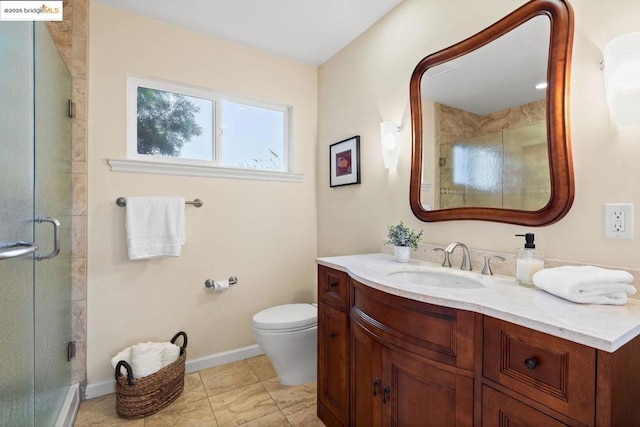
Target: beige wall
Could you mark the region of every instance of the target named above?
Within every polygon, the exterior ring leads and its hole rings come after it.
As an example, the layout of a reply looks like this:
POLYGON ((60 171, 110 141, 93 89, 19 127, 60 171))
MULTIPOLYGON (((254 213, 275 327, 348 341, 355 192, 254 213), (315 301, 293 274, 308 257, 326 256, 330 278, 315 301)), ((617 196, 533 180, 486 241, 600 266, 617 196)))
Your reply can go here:
POLYGON ((189 334, 188 358, 192 359, 255 344, 251 329, 251 315, 262 309, 276 304, 314 300, 316 241, 315 157, 317 128, 317 68, 249 49, 92 3, 90 14, 90 83, 88 159, 89 165, 88 236, 88 342, 87 357, 88 383, 113 379, 109 359, 123 347, 145 340, 167 340, 180 329, 189 334), (110 172, 107 159, 124 159, 126 152, 126 120, 125 97, 127 73, 151 76, 190 84, 245 97, 293 106, 294 172, 304 174, 303 183, 288 183, 110 172), (203 199, 204 207, 186 207, 186 241, 181 257, 131 262, 126 257, 123 208, 115 206, 117 196, 169 195, 203 199), (221 280, 236 274, 240 282, 228 291, 214 294, 204 290, 206 278, 221 280))
POLYGON ((598 0, 574 0, 575 28, 571 79, 570 116, 576 184, 576 196, 571 211, 559 222, 549 226, 534 228, 487 222, 469 221, 422 223, 413 216, 408 203, 411 142, 409 99, 409 79, 415 65, 425 56, 461 40, 484 28, 524 3, 524 1, 490 1, 462 0, 451 2, 432 0, 405 0, 377 24, 319 68, 318 160, 318 252, 320 256, 379 251, 388 225, 402 220, 410 226, 424 230, 424 241, 443 245, 459 239, 474 248, 511 253, 521 242, 514 234, 530 231, 535 233, 538 247, 545 250, 548 257, 590 263, 636 268, 640 265, 640 192, 637 187, 640 180, 640 125, 616 131, 610 124, 600 64, 604 45, 614 37, 627 32, 638 31, 637 18, 640 14, 640 3, 635 0, 613 0, 604 7, 598 0), (355 134, 361 134, 362 185, 330 189, 328 185, 328 145, 355 134), (604 239, 604 202, 630 202, 635 203, 636 240, 604 239), (379 122, 400 119, 403 125, 401 158, 397 170, 386 171, 383 166, 379 145, 379 122))

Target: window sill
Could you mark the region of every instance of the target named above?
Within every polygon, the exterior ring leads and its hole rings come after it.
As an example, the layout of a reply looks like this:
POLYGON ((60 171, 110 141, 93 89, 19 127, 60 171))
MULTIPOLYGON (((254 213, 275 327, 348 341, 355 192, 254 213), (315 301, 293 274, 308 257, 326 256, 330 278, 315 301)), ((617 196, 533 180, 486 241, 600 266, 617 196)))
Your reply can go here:
POLYGON ((112 172, 137 173, 172 175, 217 178, 271 181, 289 182, 298 183, 302 182, 304 175, 290 172, 272 171, 247 169, 213 166, 205 166, 143 161, 126 159, 107 159, 112 172))

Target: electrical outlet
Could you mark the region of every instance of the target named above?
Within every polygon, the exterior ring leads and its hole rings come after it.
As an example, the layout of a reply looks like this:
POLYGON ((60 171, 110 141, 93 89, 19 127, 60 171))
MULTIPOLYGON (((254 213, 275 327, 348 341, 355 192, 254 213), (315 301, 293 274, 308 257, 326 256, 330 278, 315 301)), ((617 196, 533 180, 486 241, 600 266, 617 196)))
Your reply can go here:
POLYGON ((625 230, 625 211, 623 210, 614 210, 611 217, 612 227, 613 231, 618 232, 624 232, 625 230))
POLYGON ((629 203, 622 203, 620 204, 605 204, 605 238, 624 239, 633 239, 633 204, 629 203))

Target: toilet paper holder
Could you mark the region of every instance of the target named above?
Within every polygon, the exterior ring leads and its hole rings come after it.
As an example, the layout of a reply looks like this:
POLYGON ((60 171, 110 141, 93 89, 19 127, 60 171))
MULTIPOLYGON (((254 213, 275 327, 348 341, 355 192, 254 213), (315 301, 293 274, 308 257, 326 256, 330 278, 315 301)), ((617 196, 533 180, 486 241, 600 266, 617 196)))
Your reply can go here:
MULTIPOLYGON (((209 288, 214 288, 215 286, 215 281, 211 279, 206 279, 205 284, 206 287, 209 288)), ((229 285, 234 285, 238 283, 238 281, 237 276, 230 276, 228 279, 229 285)))

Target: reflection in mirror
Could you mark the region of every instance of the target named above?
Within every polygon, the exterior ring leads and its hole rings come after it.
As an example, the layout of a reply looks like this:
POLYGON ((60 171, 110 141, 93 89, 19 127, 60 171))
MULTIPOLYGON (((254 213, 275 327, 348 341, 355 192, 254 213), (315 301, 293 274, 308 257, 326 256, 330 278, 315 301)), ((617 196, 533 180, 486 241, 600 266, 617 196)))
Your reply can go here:
POLYGON ((479 219, 529 225, 541 225, 555 222, 567 213, 573 199, 573 180, 568 132, 565 121, 566 111, 564 104, 571 48, 572 18, 570 6, 561 0, 533 0, 484 31, 454 46, 426 57, 417 66, 411 82, 412 122, 414 133, 414 147, 411 183, 411 206, 417 217, 426 221, 457 219, 479 219))
POLYGON ((546 82, 547 60, 549 33, 549 18, 539 15, 490 43, 468 54, 427 70, 422 77, 421 86, 424 130, 423 141, 425 148, 423 160, 424 167, 421 203, 425 209, 441 209, 474 206, 538 211, 545 206, 550 196, 550 181, 546 133, 545 107, 546 91, 535 86, 546 82))
POLYGON ((550 188, 546 133, 544 121, 515 129, 467 138, 439 146, 435 191, 436 197, 432 205, 443 209, 470 206, 519 209, 533 211, 543 208, 549 200, 550 188))

